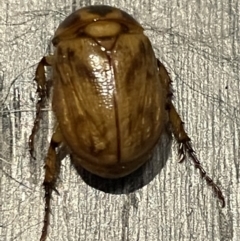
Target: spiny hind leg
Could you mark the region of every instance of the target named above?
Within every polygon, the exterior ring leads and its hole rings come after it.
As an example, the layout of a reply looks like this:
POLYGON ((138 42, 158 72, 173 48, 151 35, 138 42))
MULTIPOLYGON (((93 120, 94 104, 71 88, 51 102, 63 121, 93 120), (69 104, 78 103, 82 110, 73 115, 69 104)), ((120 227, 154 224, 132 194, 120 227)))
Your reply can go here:
POLYGON ((61 153, 61 149, 64 149, 63 142, 63 140, 61 132, 58 126, 57 126, 51 139, 50 145, 48 151, 45 161, 45 176, 43 184, 45 192, 45 205, 44 224, 40 241, 45 241, 47 236, 48 229, 50 216, 51 209, 50 204, 52 193, 52 191, 56 191, 58 193, 56 189, 56 182, 59 175, 60 169, 61 160, 62 158, 60 157, 61 153))
POLYGON ((223 208, 225 205, 225 200, 221 190, 213 181, 207 174, 203 167, 202 167, 200 162, 195 154, 195 152, 192 147, 190 139, 184 129, 183 123, 184 125, 184 123, 181 119, 172 103, 170 103, 169 106, 169 117, 173 133, 178 143, 178 148, 179 158, 180 158, 179 162, 183 162, 186 158, 186 154, 188 154, 195 166, 195 168, 199 169, 201 176, 206 180, 207 184, 213 188, 213 190, 221 202, 223 208))
POLYGON ((187 153, 194 163, 195 167, 199 170, 201 175, 206 181, 208 185, 212 186, 213 189, 218 198, 221 202, 223 208, 225 205, 225 201, 222 193, 221 190, 206 173, 206 172, 201 165, 200 162, 196 156, 194 151, 192 147, 190 139, 184 129, 183 122, 177 112, 171 101, 172 97, 172 93, 171 82, 172 82, 166 69, 162 63, 158 60, 158 64, 159 78, 167 92, 166 93, 166 109, 169 113, 169 120, 171 124, 172 130, 173 133, 177 141, 179 146, 178 150, 180 159, 179 162, 184 162, 187 153))
POLYGON ((47 66, 51 66, 53 61, 53 57, 51 56, 44 56, 38 64, 36 71, 34 80, 37 82, 38 101, 36 105, 36 115, 33 128, 32 129, 31 135, 29 137, 29 148, 30 154, 34 159, 34 144, 35 136, 39 128, 39 125, 41 117, 41 110, 44 106, 47 98, 48 97, 49 89, 52 87, 49 85, 50 81, 46 81, 45 71, 44 67, 47 66))
MULTIPOLYGON (((167 100, 167 104, 170 103, 173 95, 172 84, 172 82, 166 69, 164 65, 157 59, 158 71, 159 78, 165 89, 167 91, 166 96, 167 100)), ((168 109, 168 106, 167 107, 168 109)))

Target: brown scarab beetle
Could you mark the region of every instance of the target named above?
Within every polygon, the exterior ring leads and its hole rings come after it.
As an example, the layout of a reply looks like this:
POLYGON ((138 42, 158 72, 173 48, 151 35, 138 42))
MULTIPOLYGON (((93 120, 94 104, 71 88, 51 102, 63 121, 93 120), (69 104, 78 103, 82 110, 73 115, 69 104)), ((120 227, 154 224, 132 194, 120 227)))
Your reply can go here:
POLYGON ((56 31, 52 42, 55 48, 54 54, 42 58, 38 65, 35 78, 38 88, 39 100, 37 104, 37 114, 29 143, 32 157, 34 150, 34 137, 39 127, 40 113, 49 92, 49 83, 52 83, 53 92, 52 103, 57 122, 45 162, 45 178, 43 183, 45 191, 45 215, 41 241, 46 239, 49 220, 51 196, 56 184, 60 169, 60 161, 58 157, 61 148, 67 147, 70 151, 74 163, 99 176, 109 178, 118 178, 133 172, 149 159, 149 155, 158 141, 164 129, 169 124, 179 146, 180 162, 184 160, 187 152, 193 161, 195 166, 213 189, 224 207, 225 201, 220 189, 205 172, 195 154, 190 143, 190 139, 184 130, 183 123, 172 103, 171 80, 164 66, 155 56, 150 41, 144 34, 142 26, 124 11, 113 7, 101 5, 85 7, 73 13, 62 22, 56 31), (44 66, 50 66, 52 70, 52 81, 46 81, 44 66))

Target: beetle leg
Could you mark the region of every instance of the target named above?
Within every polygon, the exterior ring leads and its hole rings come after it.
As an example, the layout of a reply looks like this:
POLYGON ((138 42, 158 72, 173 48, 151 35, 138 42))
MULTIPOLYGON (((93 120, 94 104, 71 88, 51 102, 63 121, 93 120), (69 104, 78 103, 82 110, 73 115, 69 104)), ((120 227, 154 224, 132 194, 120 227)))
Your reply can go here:
POLYGON ((178 150, 180 159, 179 161, 180 163, 184 161, 186 157, 186 152, 192 160, 195 166, 195 168, 199 169, 201 176, 206 180, 207 184, 213 188, 213 190, 221 202, 223 208, 225 205, 225 200, 224 198, 221 190, 213 181, 207 174, 203 167, 202 167, 200 162, 195 154, 195 152, 192 147, 190 139, 185 131, 183 126, 184 122, 183 123, 181 119, 172 103, 170 103, 169 110, 169 117, 172 128, 173 133, 179 145, 179 146, 178 150))
POLYGON ((36 115, 33 128, 31 134, 29 138, 29 149, 31 157, 34 158, 34 142, 35 136, 39 128, 39 125, 41 117, 41 110, 44 106, 46 99, 48 95, 50 86, 49 86, 47 81, 46 80, 45 72, 44 67, 47 66, 51 66, 52 58, 54 57, 50 56, 44 56, 38 64, 36 71, 34 80, 37 82, 38 101, 36 105, 36 115))
POLYGON ((194 163, 195 167, 199 170, 201 175, 206 181, 208 185, 212 187, 219 200, 222 202, 222 207, 226 206, 225 205, 225 200, 222 193, 220 188, 213 181, 207 174, 203 167, 202 167, 200 162, 195 154, 195 152, 192 147, 190 139, 184 129, 183 123, 181 119, 171 101, 172 95, 171 80, 167 71, 163 64, 158 60, 157 60, 159 75, 159 77, 162 82, 162 83, 167 91, 167 99, 166 108, 169 112, 169 117, 172 128, 172 131, 179 145, 178 151, 180 159, 179 161, 180 163, 184 161, 186 157, 186 153, 189 153, 188 154, 194 163))
POLYGON ((60 170, 60 163, 62 158, 60 157, 62 149, 64 149, 61 131, 60 130, 58 126, 57 127, 51 139, 51 140, 47 155, 45 161, 45 178, 43 184, 45 192, 45 209, 44 220, 44 224, 40 241, 42 241, 46 240, 47 233, 49 224, 49 218, 51 210, 50 209, 50 202, 53 190, 57 192, 58 193, 55 186, 60 170))
POLYGON ((162 63, 157 59, 158 71, 159 77, 162 82, 162 83, 164 86, 165 90, 167 90, 167 102, 168 104, 171 100, 173 95, 172 91, 173 93, 171 82, 172 84, 172 82, 166 69, 162 63))

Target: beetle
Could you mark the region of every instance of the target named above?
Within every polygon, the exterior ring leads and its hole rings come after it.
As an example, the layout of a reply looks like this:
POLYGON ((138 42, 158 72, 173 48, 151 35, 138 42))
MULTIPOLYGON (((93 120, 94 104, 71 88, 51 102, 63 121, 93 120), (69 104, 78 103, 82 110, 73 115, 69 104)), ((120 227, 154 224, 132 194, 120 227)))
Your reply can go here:
POLYGON ((144 35, 144 29, 133 17, 120 9, 104 5, 96 5, 82 8, 69 15, 58 27, 52 40, 52 44, 55 48, 53 55, 43 57, 37 66, 35 78, 39 97, 36 108, 36 116, 29 142, 31 156, 34 157, 34 141, 41 117, 41 110, 48 96, 49 89, 52 89, 52 107, 56 117, 56 124, 45 161, 45 176, 43 184, 45 191, 45 207, 44 226, 42 232, 41 241, 46 240, 49 223, 50 203, 52 192, 55 188, 60 169, 60 151, 67 146, 73 162, 92 173, 105 178, 118 178, 130 174, 148 160, 164 129, 169 124, 178 144, 178 150, 181 163, 188 154, 201 175, 213 189, 224 207, 225 201, 221 190, 206 173, 195 154, 189 137, 184 129, 183 123, 172 102, 171 80, 165 66, 156 58, 148 37, 144 35), (46 65, 52 69, 52 80, 46 81, 45 70, 46 65))

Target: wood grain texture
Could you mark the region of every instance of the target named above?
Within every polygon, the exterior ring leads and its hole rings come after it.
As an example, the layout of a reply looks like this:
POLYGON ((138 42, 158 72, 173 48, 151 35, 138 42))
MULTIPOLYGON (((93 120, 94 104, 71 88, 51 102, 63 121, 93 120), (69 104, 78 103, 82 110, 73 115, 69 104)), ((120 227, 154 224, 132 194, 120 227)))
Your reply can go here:
MULTIPOLYGON (((75 171, 67 157, 62 163, 61 176, 58 185, 59 195, 53 194, 51 224, 49 240, 85 240, 116 241, 194 240, 238 240, 240 236, 240 215, 239 152, 240 122, 239 99, 240 91, 239 80, 240 72, 239 1, 193 1, 158 1, 117 0, 113 1, 91 1, 91 4, 110 4, 121 8, 134 16, 147 30, 146 32, 152 42, 156 55, 166 66, 172 77, 175 97, 174 103, 185 122, 185 126, 191 138, 195 149, 209 175, 221 186, 226 199, 226 207, 221 209, 211 190, 201 179, 189 161, 181 165, 177 163, 176 148, 165 135, 156 149, 152 161, 126 180, 119 182, 102 182, 81 170, 75 171)), ((0 2, 0 91, 1 110, 0 114, 0 240, 38 240, 41 234, 44 206, 42 183, 44 170, 43 163, 51 133, 53 116, 48 106, 44 109, 41 130, 36 141, 37 151, 37 161, 30 161, 27 142, 33 124, 36 98, 33 79, 37 62, 45 55, 52 51, 49 44, 55 30, 60 22, 71 12, 83 6, 89 5, 89 1, 81 1, 81 5, 73 1, 31 1, 31 3, 9 0, 0 2)))

